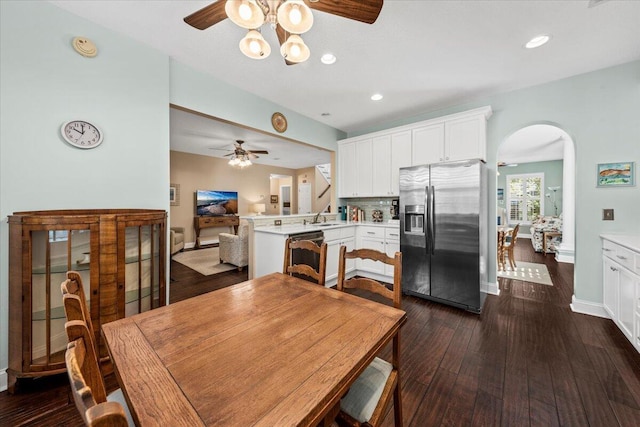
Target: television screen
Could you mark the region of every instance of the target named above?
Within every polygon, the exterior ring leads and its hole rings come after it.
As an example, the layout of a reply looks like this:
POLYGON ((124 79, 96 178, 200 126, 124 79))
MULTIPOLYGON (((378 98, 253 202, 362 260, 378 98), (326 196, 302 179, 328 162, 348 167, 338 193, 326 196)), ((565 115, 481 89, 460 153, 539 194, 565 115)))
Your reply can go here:
POLYGON ((222 215, 236 215, 238 212, 238 193, 230 191, 197 190, 196 195, 196 214, 205 216, 222 215))

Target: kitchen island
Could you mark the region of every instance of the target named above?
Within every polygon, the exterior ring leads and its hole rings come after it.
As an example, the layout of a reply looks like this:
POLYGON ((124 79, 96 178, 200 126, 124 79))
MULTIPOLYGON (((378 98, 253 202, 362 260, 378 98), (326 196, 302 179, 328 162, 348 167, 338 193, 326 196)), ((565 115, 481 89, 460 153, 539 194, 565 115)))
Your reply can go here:
MULTIPOLYGON (((253 251, 254 266, 253 270, 254 278, 275 272, 282 271, 284 258, 284 249, 287 238, 305 233, 322 231, 324 235, 324 241, 328 244, 327 256, 326 279, 325 286, 329 287, 335 285, 337 280, 339 248, 343 245, 349 250, 357 248, 370 248, 385 252, 391 257, 399 248, 399 223, 350 222, 329 220, 316 224, 307 223, 285 224, 279 226, 269 225, 254 228, 253 251)), ((393 280, 393 272, 386 269, 384 264, 379 262, 365 261, 357 263, 351 260, 347 264, 347 277, 357 274, 388 282, 393 280)))

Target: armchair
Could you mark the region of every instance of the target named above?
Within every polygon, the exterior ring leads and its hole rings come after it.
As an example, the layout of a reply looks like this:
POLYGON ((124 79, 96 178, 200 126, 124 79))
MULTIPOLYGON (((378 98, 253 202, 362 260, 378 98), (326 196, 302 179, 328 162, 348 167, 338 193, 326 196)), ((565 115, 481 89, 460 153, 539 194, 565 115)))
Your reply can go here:
POLYGON ((184 248, 184 227, 170 227, 170 234, 171 256, 180 251, 184 248))
POLYGON ((554 232, 555 233, 562 233, 562 214, 558 217, 540 215, 532 224, 530 228, 531 240, 532 246, 536 252, 543 252, 543 250, 546 246, 546 253, 551 253, 555 252, 555 247, 562 239, 561 235, 559 235, 548 238, 547 242, 544 242, 544 233, 554 232))
POLYGON ((239 271, 242 271, 243 267, 248 266, 248 242, 249 226, 247 220, 241 220, 239 224, 237 235, 226 233, 219 233, 219 255, 221 263, 226 262, 237 266, 239 271))

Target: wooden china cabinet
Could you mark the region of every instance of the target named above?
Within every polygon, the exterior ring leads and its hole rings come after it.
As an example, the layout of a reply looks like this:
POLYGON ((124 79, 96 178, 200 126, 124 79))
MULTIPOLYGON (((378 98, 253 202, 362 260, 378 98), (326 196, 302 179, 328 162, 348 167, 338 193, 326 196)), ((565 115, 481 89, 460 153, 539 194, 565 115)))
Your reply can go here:
POLYGON ((41 376, 65 372, 64 356, 67 340, 64 328, 65 317, 60 288, 68 270, 78 271, 82 277, 94 328, 93 332, 100 347, 100 357, 108 360, 108 354, 101 340, 100 328, 102 324, 165 305, 166 301, 166 211, 141 209, 96 209, 92 210, 65 210, 18 212, 8 217, 9 227, 9 354, 8 387, 10 392, 14 392, 17 378, 41 376))

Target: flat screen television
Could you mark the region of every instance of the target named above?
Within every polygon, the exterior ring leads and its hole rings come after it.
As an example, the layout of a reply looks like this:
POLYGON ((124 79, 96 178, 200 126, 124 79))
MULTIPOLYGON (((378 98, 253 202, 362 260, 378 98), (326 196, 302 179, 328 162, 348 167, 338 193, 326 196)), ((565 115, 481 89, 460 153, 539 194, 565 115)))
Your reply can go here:
POLYGON ((201 190, 196 190, 196 215, 202 216, 238 215, 238 193, 231 191, 201 190))

